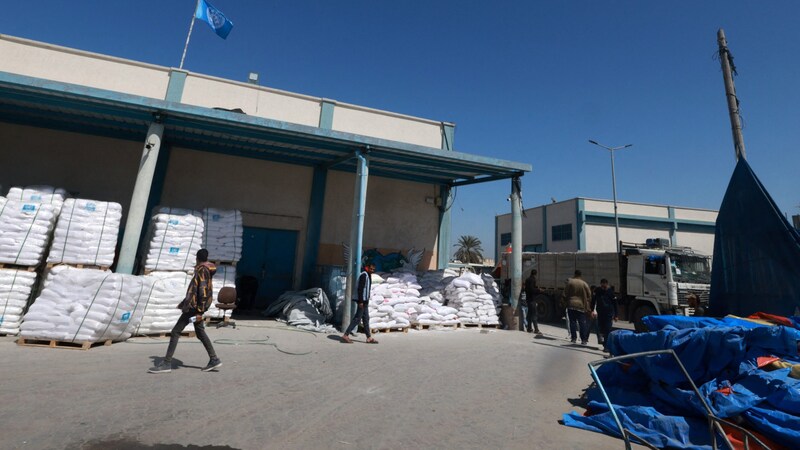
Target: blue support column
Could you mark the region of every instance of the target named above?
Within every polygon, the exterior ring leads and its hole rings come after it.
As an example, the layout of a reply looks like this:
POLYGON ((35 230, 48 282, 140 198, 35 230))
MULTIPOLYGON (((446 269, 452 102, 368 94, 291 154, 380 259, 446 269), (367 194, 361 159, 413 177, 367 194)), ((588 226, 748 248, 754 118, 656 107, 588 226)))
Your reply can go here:
POLYGON ((542 249, 543 253, 548 251, 548 232, 547 209, 547 205, 544 205, 542 209, 542 249))
MULTIPOLYGON (((440 188, 440 200, 439 229, 437 243, 437 268, 442 269, 446 268, 449 262, 451 234, 451 200, 452 190, 449 186, 443 185, 440 188)), ((454 141, 455 125, 450 123, 442 123, 442 150, 454 151, 454 141)))
POLYGON ((150 221, 153 209, 161 204, 161 200, 166 179, 167 171, 171 154, 171 146, 167 144, 162 144, 157 159, 146 210, 140 237, 140 241, 145 238, 147 230, 147 225, 150 221))
POLYGON ((351 314, 351 301, 355 287, 356 276, 360 273, 363 241, 363 231, 365 215, 365 208, 367 193, 367 187, 369 171, 368 160, 361 152, 357 152, 356 156, 357 162, 357 170, 354 194, 353 217, 351 228, 350 255, 350 261, 348 261, 345 296, 342 306, 343 315, 342 320, 342 327, 346 328, 350 322, 351 314))
POLYGON ((517 176, 512 179, 511 205, 512 213, 512 252, 510 264, 511 272, 511 304, 515 311, 517 310, 518 302, 521 290, 522 262, 522 228, 521 205, 521 181, 517 176))
POLYGON ((165 100, 173 102, 179 102, 181 101, 186 79, 189 72, 182 70, 172 68, 174 69, 170 69, 168 86, 165 96, 165 100))
POLYGON ((117 265, 117 273, 132 274, 134 267, 136 255, 150 197, 151 189, 159 155, 164 128, 163 124, 153 122, 149 127, 133 191, 122 241, 119 259, 117 265))
POLYGON ((309 288, 312 281, 312 276, 317 260, 318 255, 326 190, 327 176, 327 169, 317 166, 313 170, 312 186, 306 228, 306 235, 304 251, 302 277, 302 283, 303 289, 309 288))

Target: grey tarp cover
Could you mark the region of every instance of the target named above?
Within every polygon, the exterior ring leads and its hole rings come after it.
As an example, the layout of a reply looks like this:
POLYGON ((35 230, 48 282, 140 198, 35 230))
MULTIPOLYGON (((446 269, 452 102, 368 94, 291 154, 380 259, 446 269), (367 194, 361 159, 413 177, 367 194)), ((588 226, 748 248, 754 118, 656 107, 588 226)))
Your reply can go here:
POLYGON ((716 223, 712 277, 709 308, 711 316, 720 317, 729 314, 744 316, 757 312, 763 312, 784 316, 793 316, 800 303, 800 234, 786 219, 744 158, 740 158, 732 176, 723 200, 716 223))
POLYGON ((321 288, 312 288, 302 291, 288 291, 284 293, 265 310, 262 314, 268 317, 275 317, 286 322, 290 325, 313 331, 333 333, 337 331, 331 326, 326 324, 332 319, 333 315, 328 298, 321 288))

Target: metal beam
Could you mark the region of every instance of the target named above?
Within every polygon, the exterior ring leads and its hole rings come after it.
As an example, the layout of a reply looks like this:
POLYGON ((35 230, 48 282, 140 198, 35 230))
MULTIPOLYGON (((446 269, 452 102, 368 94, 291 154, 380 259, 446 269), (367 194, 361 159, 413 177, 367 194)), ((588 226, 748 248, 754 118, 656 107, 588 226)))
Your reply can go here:
POLYGON ((345 297, 342 303, 343 309, 342 324, 343 330, 349 325, 351 318, 351 301, 355 288, 356 277, 359 272, 360 274, 363 239, 363 233, 368 176, 369 176, 369 166, 367 158, 359 151, 356 156, 358 160, 358 169, 355 182, 353 212, 351 227, 350 256, 350 261, 348 261, 345 297))
POLYGON ((477 178, 471 180, 459 181, 448 184, 452 187, 455 187, 468 185, 505 179, 519 177, 523 176, 523 172, 515 172, 506 174, 493 176, 477 178))

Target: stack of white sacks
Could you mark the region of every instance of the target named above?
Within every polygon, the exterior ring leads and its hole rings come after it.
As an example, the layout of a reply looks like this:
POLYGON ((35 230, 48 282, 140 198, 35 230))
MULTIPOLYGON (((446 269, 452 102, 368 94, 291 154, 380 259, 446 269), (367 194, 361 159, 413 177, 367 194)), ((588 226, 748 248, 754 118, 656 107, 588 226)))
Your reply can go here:
MULTIPOLYGON (((145 335, 165 333, 170 332, 181 314, 181 310, 176 307, 185 297, 192 275, 186 272, 180 271, 169 272, 165 271, 157 271, 144 276, 145 288, 140 302, 143 313, 141 321, 135 330, 135 335, 145 335)), ((189 324, 186 328, 190 330, 194 326, 189 324)))
POLYGON ((452 279, 445 289, 445 297, 449 306, 456 308, 459 321, 463 324, 499 325, 498 310, 501 299, 494 281, 489 275, 482 276, 471 273, 466 273, 459 277, 452 279))
POLYGON ((430 271, 425 271, 419 279, 419 284, 423 287, 420 291, 421 295, 419 304, 413 307, 413 311, 410 311, 410 319, 412 324, 427 325, 457 325, 459 322, 457 314, 458 310, 450 306, 444 306, 445 300, 442 292, 448 283, 457 276, 456 272, 450 269, 430 271))
POLYGON ((243 226, 242 225, 242 215, 240 211, 236 210, 227 210, 212 208, 207 208, 202 211, 202 217, 205 227, 203 238, 202 247, 208 249, 211 260, 235 263, 241 259, 243 226))
POLYGON ((31 203, 44 204, 52 206, 56 216, 59 214, 63 204, 68 195, 65 189, 43 186, 11 187, 6 198, 22 202, 31 203))
POLYGON ((418 284, 416 275, 408 272, 396 272, 380 276, 373 273, 369 306, 370 328, 380 330, 394 328, 409 328, 411 312, 418 306, 421 286, 418 284))
POLYGON ((121 341, 129 338, 141 321, 144 307, 140 302, 145 286, 143 278, 138 276, 118 274, 94 269, 79 269, 63 265, 54 267, 47 276, 44 289, 25 315, 20 328, 20 334, 23 338, 34 339, 56 340, 70 342, 95 342, 108 340, 121 341))
POLYGON ((145 269, 152 271, 192 271, 195 264, 195 255, 202 247, 204 224, 198 212, 186 209, 181 209, 158 207, 152 219, 148 235, 148 247, 144 265, 145 269))
POLYGON ((55 223, 56 215, 53 205, 15 200, 0 197, 0 263, 5 263, 26 266, 36 266, 42 262, 55 223))
POLYGON ((67 199, 64 203, 56 226, 53 240, 47 260, 48 263, 56 264, 60 263, 93 265, 109 267, 113 264, 122 213, 122 208, 118 203, 114 203, 83 199, 67 199))
POLYGON ((229 318, 233 310, 224 311, 215 307, 219 291, 224 287, 235 287, 236 270, 235 263, 241 259, 243 233, 242 218, 241 212, 237 210, 229 210, 213 208, 207 208, 202 211, 202 215, 205 225, 205 231, 203 237, 203 247, 209 251, 209 259, 221 263, 216 267, 217 271, 213 278, 214 301, 204 317, 215 319, 222 319, 226 314, 229 318))
POLYGON ((0 334, 7 334, 14 335, 18 334, 24 308, 25 308, 36 280, 37 273, 28 271, 15 269, 0 269, 0 334))

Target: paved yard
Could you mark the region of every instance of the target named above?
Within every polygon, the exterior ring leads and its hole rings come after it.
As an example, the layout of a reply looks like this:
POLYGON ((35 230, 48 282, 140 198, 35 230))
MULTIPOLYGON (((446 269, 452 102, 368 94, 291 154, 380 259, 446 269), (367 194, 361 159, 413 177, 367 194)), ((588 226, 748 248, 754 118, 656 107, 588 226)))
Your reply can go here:
POLYGON ((240 329, 209 330, 224 364, 218 372, 203 373, 199 369, 208 359, 196 339, 182 338, 175 356, 181 366, 167 374, 147 374, 147 368, 166 351, 166 340, 142 338, 84 351, 16 346, 12 337, 0 337, 0 380, 0 447, 17 449, 102 448, 231 448, 242 449, 287 448, 381 449, 436 448, 623 449, 621 440, 559 425, 562 414, 574 408, 569 400, 579 396, 590 383, 586 362, 603 357, 598 350, 568 348, 564 329, 542 325, 546 338, 534 339, 531 334, 493 330, 416 331, 378 335, 380 345, 365 345, 361 334, 353 345, 341 344, 332 336, 298 332, 272 321, 239 321, 240 329), (263 343, 263 339, 284 351, 310 354, 291 356, 263 343), (262 344, 224 345, 260 339, 262 344))

